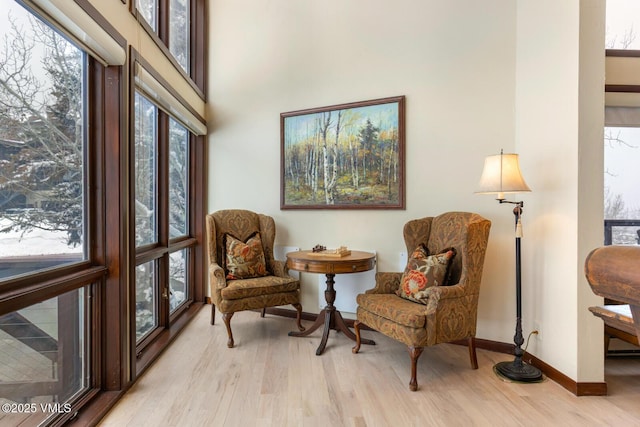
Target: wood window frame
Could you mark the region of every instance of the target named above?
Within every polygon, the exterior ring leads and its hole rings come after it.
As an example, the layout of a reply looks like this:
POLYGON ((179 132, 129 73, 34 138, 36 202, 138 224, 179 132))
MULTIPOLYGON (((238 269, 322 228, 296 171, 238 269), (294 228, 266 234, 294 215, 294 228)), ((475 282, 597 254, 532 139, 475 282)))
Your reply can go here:
MULTIPOLYGON (((173 251, 190 247, 191 303, 181 307, 167 318, 169 327, 162 330, 136 359, 135 346, 131 342, 130 288, 135 275, 135 247, 130 235, 135 225, 132 209, 130 132, 132 72, 130 58, 124 66, 105 67, 93 59, 89 59, 87 68, 88 102, 87 146, 88 186, 89 207, 87 212, 88 260, 10 279, 0 285, 0 315, 15 311, 82 287, 89 287, 91 294, 91 347, 91 380, 89 390, 73 402, 72 412, 52 421, 49 425, 64 425, 72 420, 75 425, 95 425, 188 323, 203 305, 207 279, 205 250, 206 240, 204 223, 207 207, 207 152, 206 137, 190 134, 189 207, 189 236, 172 239, 169 243, 173 251)), ((192 78, 186 75, 176 62, 176 67, 204 101, 206 88, 206 59, 205 55, 206 29, 205 0, 192 0, 191 44, 192 78)), ((95 18, 121 46, 126 47, 128 43, 86 0, 73 0, 95 18)), ((162 54, 172 57, 165 45, 162 54)))
MULTIPOLYGON (((109 253, 107 235, 112 232, 111 225, 107 220, 107 198, 105 180, 110 171, 108 165, 107 142, 112 136, 112 130, 118 128, 108 111, 114 111, 104 107, 109 98, 118 98, 118 93, 110 91, 108 82, 119 82, 119 67, 105 68, 96 60, 87 55, 84 69, 87 88, 86 103, 93 107, 86 110, 85 172, 86 180, 85 200, 87 260, 9 279, 0 285, 0 315, 10 313, 82 288, 88 289, 90 304, 85 308, 89 311, 90 321, 85 332, 90 340, 89 353, 90 369, 88 389, 79 396, 71 400, 72 412, 61 414, 49 421, 49 425, 63 425, 75 416, 77 412, 99 395, 111 370, 120 368, 120 357, 113 357, 114 352, 108 344, 109 339, 118 340, 105 324, 103 314, 109 310, 107 291, 119 293, 123 285, 119 283, 111 289, 107 286, 111 269, 118 266, 118 260, 113 258, 114 253, 109 253)), ((109 320, 115 325, 119 324, 120 316, 109 320)), ((123 383, 119 380, 116 387, 121 387, 123 383)))
MULTIPOLYGON (((168 210, 169 164, 168 154, 169 144, 169 115, 156 105, 158 112, 157 124, 158 148, 158 239, 155 244, 135 248, 135 225, 132 218, 129 238, 131 255, 129 265, 132 286, 128 290, 131 303, 130 310, 135 314, 135 269, 137 265, 154 260, 157 264, 160 284, 155 291, 161 293, 164 282, 168 287, 166 274, 171 253, 186 249, 190 250, 187 268, 189 292, 185 302, 175 313, 170 313, 168 300, 160 298, 159 306, 158 325, 156 329, 138 343, 135 336, 135 315, 130 317, 129 327, 131 332, 129 346, 135 350, 130 353, 131 378, 135 378, 141 374, 195 314, 204 302, 204 287, 206 283, 204 218, 206 213, 206 181, 207 173, 206 164, 207 152, 204 136, 197 136, 189 131, 189 181, 187 198, 188 234, 174 239, 169 239, 169 214, 168 210)), ((162 76, 131 46, 129 57, 129 111, 134 111, 134 101, 137 88, 134 79, 136 62, 143 66, 156 80, 163 81, 162 76)), ((134 120, 130 120, 129 134, 130 145, 129 158, 129 174, 132 178, 129 184, 129 206, 135 206, 134 169, 134 145, 135 133, 134 120)), ((168 90, 177 100, 183 100, 179 93, 167 85, 168 90)))
POLYGON ((135 17, 140 25, 172 64, 175 69, 179 72, 192 88, 202 99, 206 99, 206 70, 206 40, 204 36, 207 23, 206 0, 190 0, 190 67, 190 76, 180 65, 168 48, 169 42, 169 0, 158 0, 158 31, 156 32, 146 21, 139 12, 136 6, 136 0, 131 0, 129 4, 130 13, 135 17))

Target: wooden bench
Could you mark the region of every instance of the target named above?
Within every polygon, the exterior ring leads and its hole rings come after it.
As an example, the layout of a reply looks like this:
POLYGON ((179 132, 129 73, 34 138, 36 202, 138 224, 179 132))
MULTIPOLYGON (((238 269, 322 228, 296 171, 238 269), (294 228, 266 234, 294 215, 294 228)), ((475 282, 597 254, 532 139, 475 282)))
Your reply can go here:
POLYGON ((605 356, 607 351, 610 338, 616 337, 637 345, 640 337, 640 246, 605 246, 592 250, 585 262, 585 275, 592 290, 595 294, 615 301, 620 301, 622 305, 609 305, 590 307, 589 309, 594 315, 603 319, 605 326, 605 356))
POLYGON ((617 338, 629 343, 639 346, 638 338, 629 304, 620 304, 618 305, 607 305, 590 307, 589 310, 596 316, 601 318, 604 322, 604 338, 605 342, 604 347, 605 357, 607 355, 611 338, 617 338))

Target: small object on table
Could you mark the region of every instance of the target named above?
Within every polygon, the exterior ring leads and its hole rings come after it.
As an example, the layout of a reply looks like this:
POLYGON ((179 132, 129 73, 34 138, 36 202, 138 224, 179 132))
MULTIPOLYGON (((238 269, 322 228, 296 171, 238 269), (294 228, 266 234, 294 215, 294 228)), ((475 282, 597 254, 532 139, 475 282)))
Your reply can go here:
POLYGON ((325 249, 317 250, 314 247, 309 255, 316 256, 329 257, 338 258, 346 256, 351 254, 351 251, 344 246, 340 246, 339 248, 335 249, 326 249, 325 247, 321 247, 325 249))
POLYGON ((317 252, 321 252, 326 250, 326 247, 322 245, 318 244, 312 248, 312 252, 316 253, 317 252))
POLYGON ((345 246, 340 246, 339 248, 335 249, 334 253, 340 256, 344 256, 352 254, 351 253, 351 251, 345 246))

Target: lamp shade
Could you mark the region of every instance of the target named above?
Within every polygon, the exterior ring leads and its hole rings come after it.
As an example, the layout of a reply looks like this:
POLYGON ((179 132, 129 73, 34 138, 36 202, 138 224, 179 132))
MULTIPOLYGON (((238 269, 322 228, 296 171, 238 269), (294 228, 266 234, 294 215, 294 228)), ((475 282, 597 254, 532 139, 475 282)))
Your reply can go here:
POLYGON ((501 152, 499 155, 492 155, 486 157, 478 189, 475 193, 484 194, 498 194, 498 199, 503 201, 505 193, 531 192, 530 189, 524 180, 520 171, 518 156, 517 154, 505 154, 501 152))

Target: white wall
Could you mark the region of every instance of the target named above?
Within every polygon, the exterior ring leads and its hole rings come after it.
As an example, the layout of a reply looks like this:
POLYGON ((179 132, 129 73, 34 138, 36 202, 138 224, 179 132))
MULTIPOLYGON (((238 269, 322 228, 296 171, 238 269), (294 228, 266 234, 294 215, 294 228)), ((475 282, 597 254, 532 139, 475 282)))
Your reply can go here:
MULTIPOLYGON (((485 156, 512 147, 514 136, 515 7, 510 0, 485 2, 399 1, 376 0, 304 2, 281 1, 210 1, 210 83, 208 116, 212 131, 210 138, 210 210, 240 207, 264 212, 274 216, 278 226, 277 243, 309 248, 320 242, 330 247, 341 243, 353 248, 374 248, 378 251, 379 271, 397 271, 398 253, 405 250, 401 229, 407 220, 453 210, 472 210, 497 221, 487 262, 488 270, 502 270, 497 254, 502 244, 498 239, 502 219, 511 220, 489 197, 473 195, 485 156), (397 95, 406 95, 406 210, 374 211, 283 211, 279 210, 280 161, 279 113, 283 112, 397 95)), ((489 275, 484 289, 480 322, 501 325, 503 319, 496 313, 503 285, 489 275)), ((316 279, 303 274, 303 307, 317 307, 316 279)), ((512 331, 492 329, 494 339, 509 341, 512 331)), ((481 336, 492 336, 491 331, 482 332, 481 336)))
POLYGON ((588 307, 604 303, 603 299, 594 295, 589 286, 584 274, 584 262, 590 251, 602 244, 604 214, 603 210, 604 178, 604 108, 605 60, 600 47, 605 37, 605 0, 582 0, 580 7, 580 91, 579 100, 580 120, 578 160, 578 223, 577 308, 577 333, 578 337, 577 354, 577 379, 582 382, 593 382, 604 381, 604 354, 602 337, 604 325, 588 311, 588 307))
POLYGON ((523 280, 528 286, 523 292, 524 324, 541 332, 529 348, 538 357, 579 382, 603 382, 602 324, 588 312, 588 307, 599 303, 600 299, 593 295, 584 277, 584 260, 589 251, 602 243, 602 228, 604 56, 604 1, 598 0, 519 0, 518 5, 518 30, 516 112, 516 149, 520 152, 524 168, 528 171, 529 183, 534 192, 527 197, 531 202, 525 206, 528 223, 528 236, 523 257, 523 280))
MULTIPOLYGON (((225 0, 209 1, 210 30, 208 116, 210 128, 209 209, 246 208, 273 215, 278 225, 277 244, 309 248, 318 243, 378 250, 378 271, 397 271, 398 254, 405 250, 401 228, 407 220, 454 210, 475 211, 493 221, 480 299, 478 337, 512 343, 515 323, 513 216, 510 209, 487 196, 474 195, 485 155, 519 150, 523 172, 534 192, 525 196, 525 238, 523 242, 524 329, 527 334, 538 321, 542 340, 534 342, 532 353, 577 380, 577 311, 586 310, 577 299, 584 243, 576 241, 584 226, 579 220, 578 210, 595 203, 584 203, 577 184, 585 166, 579 150, 581 123, 579 75, 579 0, 556 1, 518 0, 397 1, 375 0, 327 0, 322 2, 225 0), (279 207, 280 165, 279 114, 283 112, 397 95, 406 95, 406 211, 281 211, 279 207)), ((303 273, 303 306, 313 312, 318 305, 317 278, 303 273)), ((339 275, 336 287, 340 294, 339 275)))

